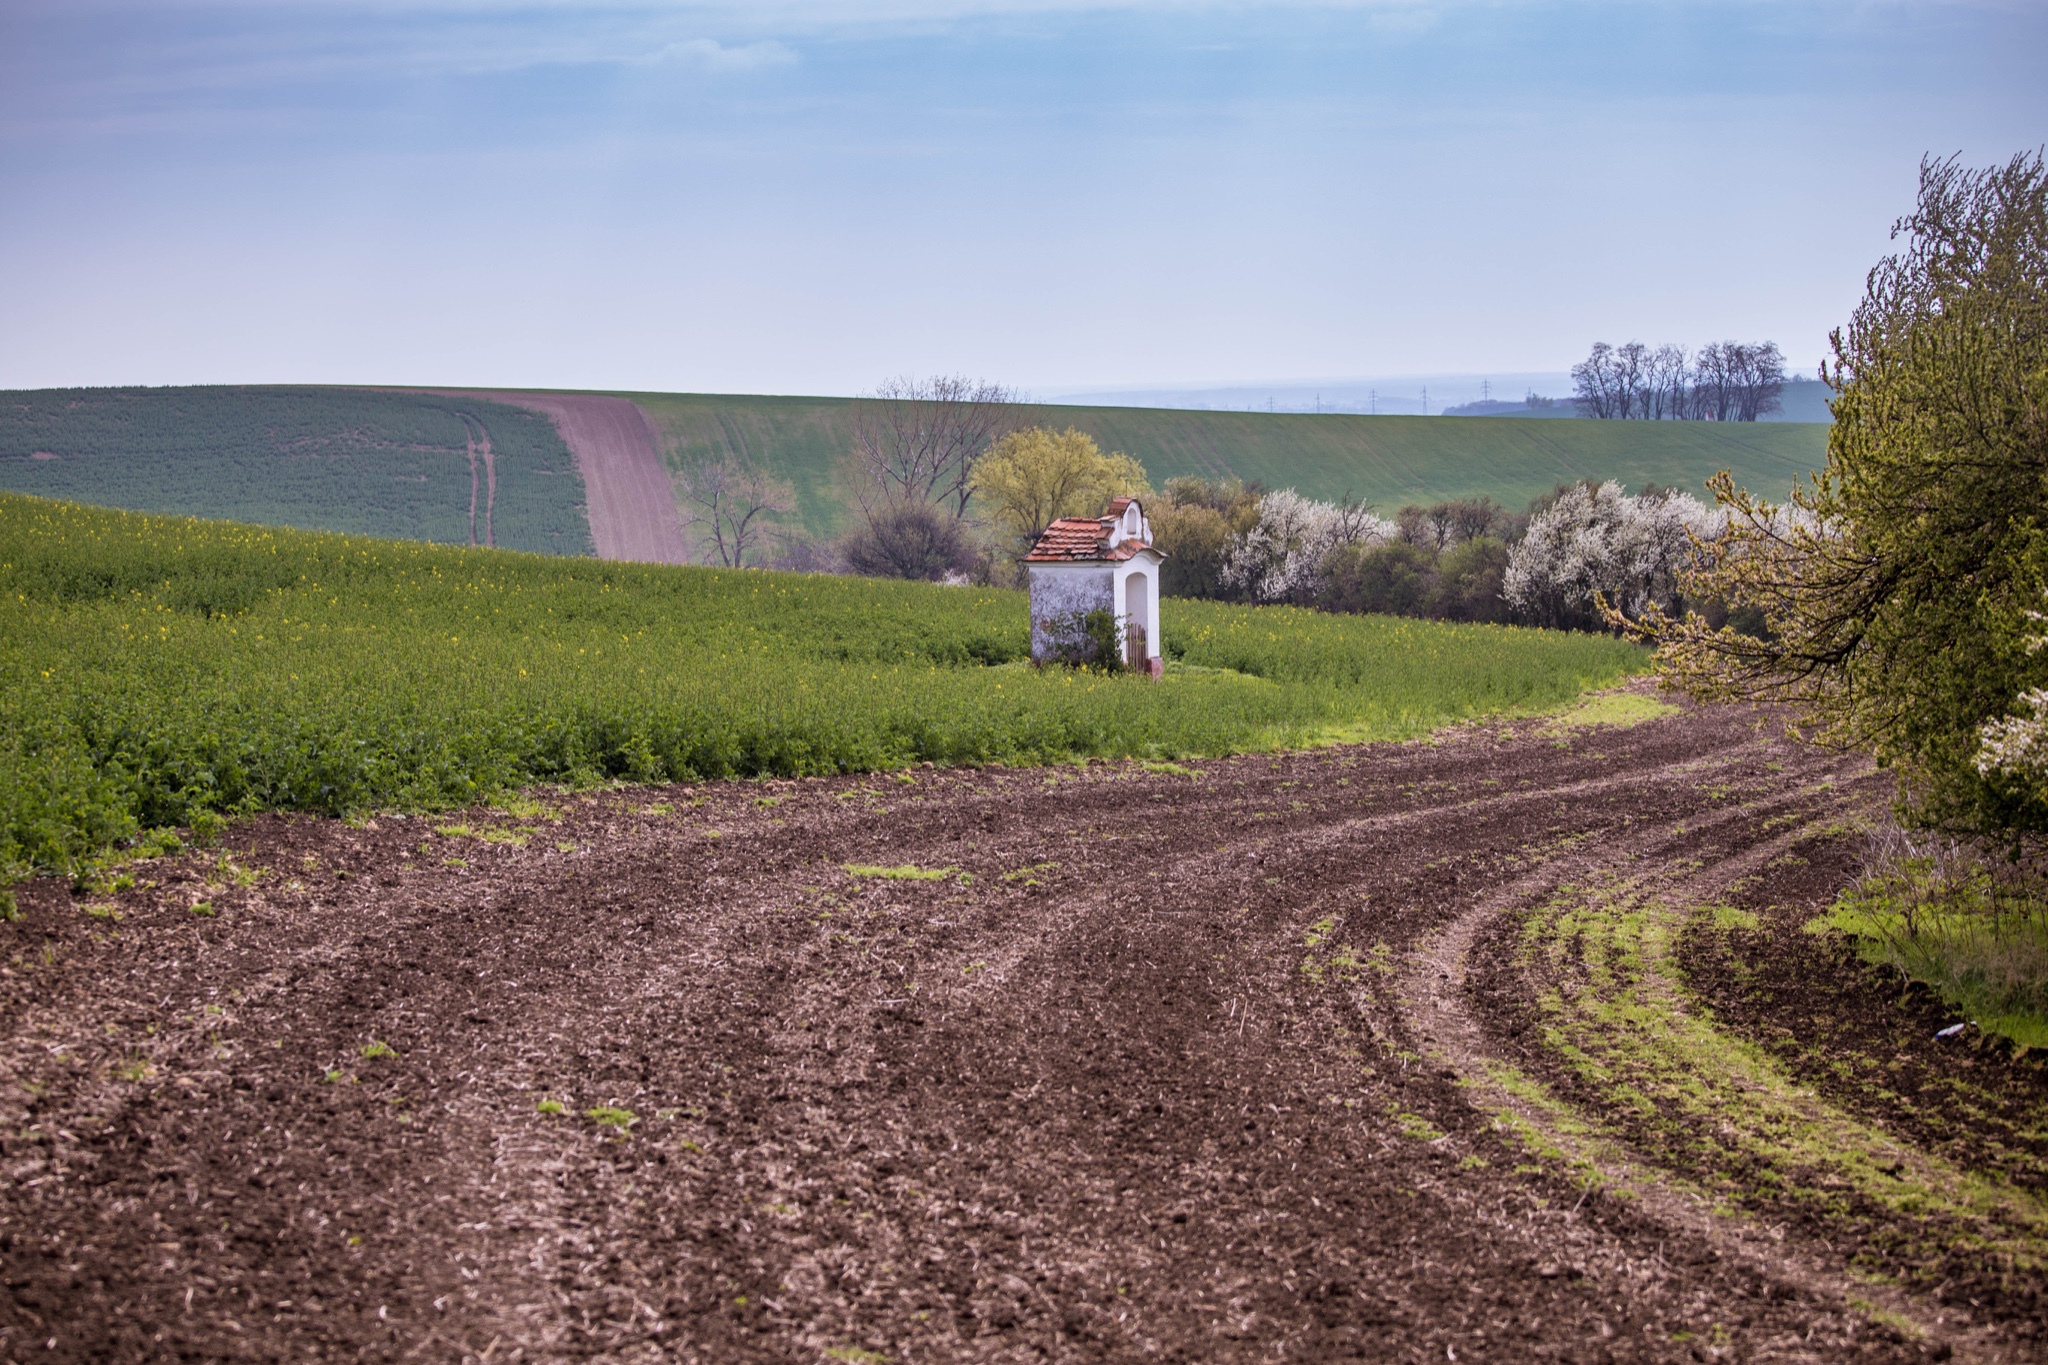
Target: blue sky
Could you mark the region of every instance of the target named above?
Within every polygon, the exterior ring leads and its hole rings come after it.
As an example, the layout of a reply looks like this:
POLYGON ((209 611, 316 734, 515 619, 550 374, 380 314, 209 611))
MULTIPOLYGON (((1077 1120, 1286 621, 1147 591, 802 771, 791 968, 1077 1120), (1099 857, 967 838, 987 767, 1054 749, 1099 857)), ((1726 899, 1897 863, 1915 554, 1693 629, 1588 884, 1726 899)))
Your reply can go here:
POLYGON ((300 381, 847 393, 899 372, 961 371, 1044 391, 1334 376, 1562 371, 1593 341, 1773 338, 1805 369, 1853 304, 1928 151, 1987 163, 2048 141, 2048 5, 2011 3, 1343 3, 1260 5, 903 0, 889 4, 262 0, 0 0, 0 385, 300 381))

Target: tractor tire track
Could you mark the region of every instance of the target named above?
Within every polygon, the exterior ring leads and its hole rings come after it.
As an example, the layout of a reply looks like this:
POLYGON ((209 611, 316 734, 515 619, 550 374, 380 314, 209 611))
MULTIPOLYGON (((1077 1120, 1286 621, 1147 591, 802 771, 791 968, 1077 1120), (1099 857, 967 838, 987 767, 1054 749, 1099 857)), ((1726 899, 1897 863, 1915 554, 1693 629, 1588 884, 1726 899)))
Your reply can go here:
POLYGON ((494 520, 496 482, 494 457, 487 429, 479 418, 467 413, 460 413, 465 428, 468 459, 472 482, 469 516, 469 538, 471 546, 495 547, 494 520), (480 491, 483 505, 483 534, 480 542, 478 535, 478 516, 480 491))

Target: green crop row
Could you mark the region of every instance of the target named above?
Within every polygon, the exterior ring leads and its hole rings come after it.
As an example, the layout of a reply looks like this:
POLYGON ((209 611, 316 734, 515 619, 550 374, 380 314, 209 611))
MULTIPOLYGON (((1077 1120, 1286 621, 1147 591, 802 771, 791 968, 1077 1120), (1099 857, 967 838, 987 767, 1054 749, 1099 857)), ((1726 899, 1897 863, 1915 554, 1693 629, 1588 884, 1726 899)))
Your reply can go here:
POLYGON ((1184 757, 1344 738, 1405 738, 1477 713, 1553 707, 1640 666, 1636 650, 1606 637, 1184 602, 1168 603, 1163 627, 1176 661, 1164 682, 1030 667, 1024 594, 903 582, 608 563, 154 517, 0 494, 0 867, 78 868, 153 826, 189 825, 203 813, 450 806, 531 782, 669 781, 883 769, 917 763, 1035 763, 1094 756, 1184 757))

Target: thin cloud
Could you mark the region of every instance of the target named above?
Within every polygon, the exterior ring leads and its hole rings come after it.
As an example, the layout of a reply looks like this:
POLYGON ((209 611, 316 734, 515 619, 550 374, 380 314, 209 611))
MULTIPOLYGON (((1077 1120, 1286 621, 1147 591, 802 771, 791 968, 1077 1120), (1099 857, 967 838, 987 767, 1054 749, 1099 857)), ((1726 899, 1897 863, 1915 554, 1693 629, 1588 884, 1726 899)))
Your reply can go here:
POLYGON ((795 63, 797 54, 780 42, 766 41, 728 46, 709 38, 694 38, 670 43, 658 51, 652 59, 656 63, 686 65, 708 70, 740 72, 795 63))

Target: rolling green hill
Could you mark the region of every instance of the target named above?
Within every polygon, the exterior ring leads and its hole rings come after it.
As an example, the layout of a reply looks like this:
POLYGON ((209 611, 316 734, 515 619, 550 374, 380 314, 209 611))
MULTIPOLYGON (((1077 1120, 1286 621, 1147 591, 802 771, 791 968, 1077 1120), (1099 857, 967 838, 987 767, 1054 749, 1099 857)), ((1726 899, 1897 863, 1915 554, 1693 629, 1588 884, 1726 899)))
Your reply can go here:
POLYGON ((205 387, 37 390, 0 393, 0 489, 139 511, 172 513, 453 544, 472 543, 471 423, 488 435, 496 477, 495 499, 478 478, 475 538, 505 548, 574 555, 592 554, 581 479, 566 446, 547 417, 504 404, 417 394, 320 387, 209 386, 205 387))
MULTIPOLYGON (((1285 414, 1048 405, 1035 408, 1035 420, 1056 427, 1077 426, 1103 445, 1138 457, 1156 484, 1176 475, 1233 476, 1330 500, 1352 494, 1388 511, 1404 504, 1486 494, 1516 509, 1563 480, 1616 478, 1633 488, 1651 482, 1699 491, 1707 476, 1728 467, 1745 486, 1780 498, 1796 479, 1824 463, 1828 427, 1803 423, 1662 423, 1285 414)), ((672 470, 729 452, 767 467, 793 482, 805 528, 821 536, 843 528, 845 509, 834 469, 852 434, 852 399, 629 393, 664 434, 672 470)))

